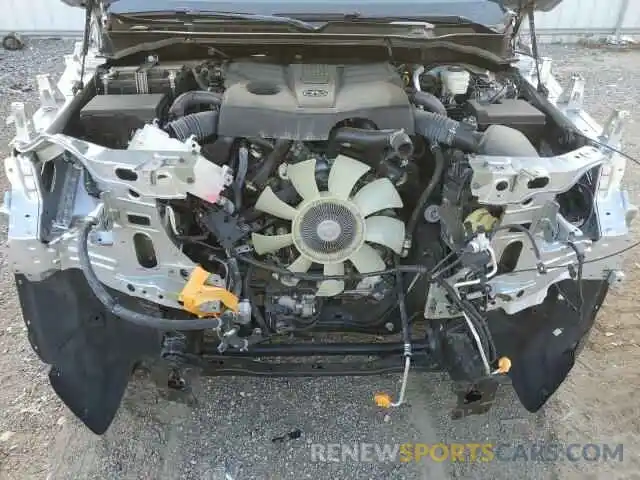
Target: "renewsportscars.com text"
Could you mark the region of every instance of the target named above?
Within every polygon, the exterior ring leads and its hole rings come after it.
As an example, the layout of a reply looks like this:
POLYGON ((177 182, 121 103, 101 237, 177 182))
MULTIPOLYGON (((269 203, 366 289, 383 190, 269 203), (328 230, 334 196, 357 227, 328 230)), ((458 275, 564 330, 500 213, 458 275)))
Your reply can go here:
POLYGON ((511 462, 523 461, 546 462, 568 461, 573 462, 622 462, 624 457, 623 444, 569 443, 512 443, 439 443, 435 444, 417 443, 389 444, 362 443, 352 444, 315 444, 310 444, 311 461, 339 463, 348 462, 400 462, 404 463, 425 461, 444 462, 492 462, 496 461, 511 462))

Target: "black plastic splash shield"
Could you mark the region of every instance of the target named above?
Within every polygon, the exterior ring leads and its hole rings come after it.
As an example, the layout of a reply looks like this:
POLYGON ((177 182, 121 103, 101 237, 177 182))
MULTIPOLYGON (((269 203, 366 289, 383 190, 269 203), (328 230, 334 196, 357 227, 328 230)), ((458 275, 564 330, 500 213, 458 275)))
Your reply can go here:
POLYGON ((139 327, 107 313, 89 288, 81 271, 74 269, 61 271, 39 282, 31 282, 21 275, 15 277, 24 320, 28 328, 28 338, 33 348, 44 362, 51 365, 49 376, 52 387, 69 408, 95 433, 103 434, 109 426, 118 408, 136 362, 146 356, 158 356, 161 336, 159 331, 139 327))
MULTIPOLYGON (((20 274, 15 277, 21 305, 31 344, 42 360, 51 366, 49 377, 54 390, 73 412, 96 434, 104 433, 113 420, 134 367, 145 358, 160 359, 162 332, 139 327, 107 313, 89 288, 81 271, 72 269, 58 272, 41 281, 33 282, 20 274)), ((604 281, 583 281, 583 292, 586 302, 582 319, 572 305, 577 304, 575 282, 565 281, 560 286, 567 301, 558 298, 558 293, 553 287, 544 304, 511 316, 498 311, 490 312, 488 321, 500 355, 508 355, 514 362, 510 374, 514 388, 525 407, 532 412, 538 410, 555 391, 572 368, 608 290, 608 283, 604 281)), ((246 352, 226 352, 222 356, 213 349, 204 348, 198 355, 185 354, 185 363, 200 367, 204 375, 301 376, 356 375, 373 375, 402 371, 401 343, 371 343, 355 344, 280 344, 258 345, 246 352), (311 362, 306 364, 282 361, 279 357, 311 356, 363 356, 362 361, 343 362, 311 362), (265 357, 274 357, 276 361, 263 361, 265 357)), ((417 371, 431 371, 439 369, 428 355, 427 341, 416 341, 414 345, 414 364, 417 371)), ((136 300, 125 296, 121 301, 134 309, 136 300)), ((492 399, 488 398, 488 403, 481 407, 484 412, 492 399)))

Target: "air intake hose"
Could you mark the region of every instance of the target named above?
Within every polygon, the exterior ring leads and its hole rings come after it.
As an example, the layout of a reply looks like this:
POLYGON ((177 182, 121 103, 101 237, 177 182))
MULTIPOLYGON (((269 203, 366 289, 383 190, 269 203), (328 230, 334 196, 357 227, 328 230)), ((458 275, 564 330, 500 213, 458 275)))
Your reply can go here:
POLYGON ((459 122, 439 114, 415 109, 414 112, 415 125, 416 133, 420 134, 431 142, 434 142, 457 148, 466 152, 477 152, 482 134, 463 125, 459 122))
POLYGON ((194 91, 189 91, 178 96, 169 109, 169 114, 176 117, 182 116, 188 108, 200 105, 209 105, 220 106, 222 102, 222 95, 214 92, 198 90, 194 91))
POLYGON ((411 139, 407 133, 403 130, 373 130, 347 127, 343 127, 336 130, 332 136, 332 142, 334 145, 341 144, 347 144, 369 148, 389 148, 395 152, 398 156, 405 158, 409 156, 413 153, 413 144, 411 139))
POLYGON ((218 121, 218 111, 204 111, 180 117, 170 122, 165 125, 165 130, 174 137, 182 141, 193 135, 198 140, 202 140, 216 133, 218 121))

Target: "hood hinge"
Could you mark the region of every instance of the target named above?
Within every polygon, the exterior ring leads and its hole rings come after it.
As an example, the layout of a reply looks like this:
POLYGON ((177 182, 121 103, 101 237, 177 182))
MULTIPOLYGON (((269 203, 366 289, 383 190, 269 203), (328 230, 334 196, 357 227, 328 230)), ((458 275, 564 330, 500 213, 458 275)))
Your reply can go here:
POLYGON ((104 31, 108 29, 109 18, 106 7, 102 0, 85 0, 84 4, 85 10, 85 19, 82 43, 81 56, 81 66, 80 79, 73 88, 74 94, 80 91, 84 88, 84 79, 86 60, 89 50, 93 45, 99 53, 104 53, 106 47, 108 51, 110 42, 104 31))
POLYGON ((520 4, 515 15, 512 34, 512 47, 516 50, 518 34, 522 24, 527 16, 529 20, 529 30, 531 54, 535 62, 537 81, 538 79, 537 91, 547 98, 549 92, 542 80, 540 65, 540 61, 537 38, 535 20, 536 0, 520 0, 520 4))
POLYGON ((536 69, 536 74, 538 82, 537 87, 537 91, 548 98, 549 92, 542 80, 540 66, 540 61, 535 23, 535 3, 533 0, 530 4, 530 9, 528 13, 529 17, 529 26, 531 45, 532 54, 534 58, 536 69))
POLYGON ((95 0, 87 0, 85 8, 85 21, 83 35, 81 55, 82 55, 79 81, 74 86, 72 90, 74 95, 80 92, 84 87, 84 77, 86 65, 86 59, 88 52, 91 39, 91 34, 93 11, 96 5, 95 0))

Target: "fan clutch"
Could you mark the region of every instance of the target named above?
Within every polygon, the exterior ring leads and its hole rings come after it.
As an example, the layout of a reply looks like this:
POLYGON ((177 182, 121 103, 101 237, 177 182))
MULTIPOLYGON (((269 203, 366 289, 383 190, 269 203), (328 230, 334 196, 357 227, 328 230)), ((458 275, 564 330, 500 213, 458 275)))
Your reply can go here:
MULTIPOLYGON (((315 180, 316 160, 312 159, 288 166, 287 176, 303 200, 296 208, 280 200, 268 186, 262 193, 255 206, 257 210, 291 222, 290 233, 283 235, 252 235, 254 250, 260 255, 274 252, 293 245, 300 254, 288 268, 291 272, 306 273, 314 263, 323 264, 324 275, 344 275, 345 269, 344 264, 348 261, 362 274, 386 269, 385 262, 370 243, 382 245, 400 254, 406 233, 403 221, 388 216, 375 214, 383 210, 401 208, 403 204, 399 194, 391 182, 385 178, 377 179, 367 184, 352 195, 356 183, 371 168, 363 163, 341 154, 335 159, 329 174, 328 191, 320 191, 315 180)), ((346 286, 343 280, 326 280, 319 283, 317 296, 333 296, 342 292, 346 286)))

